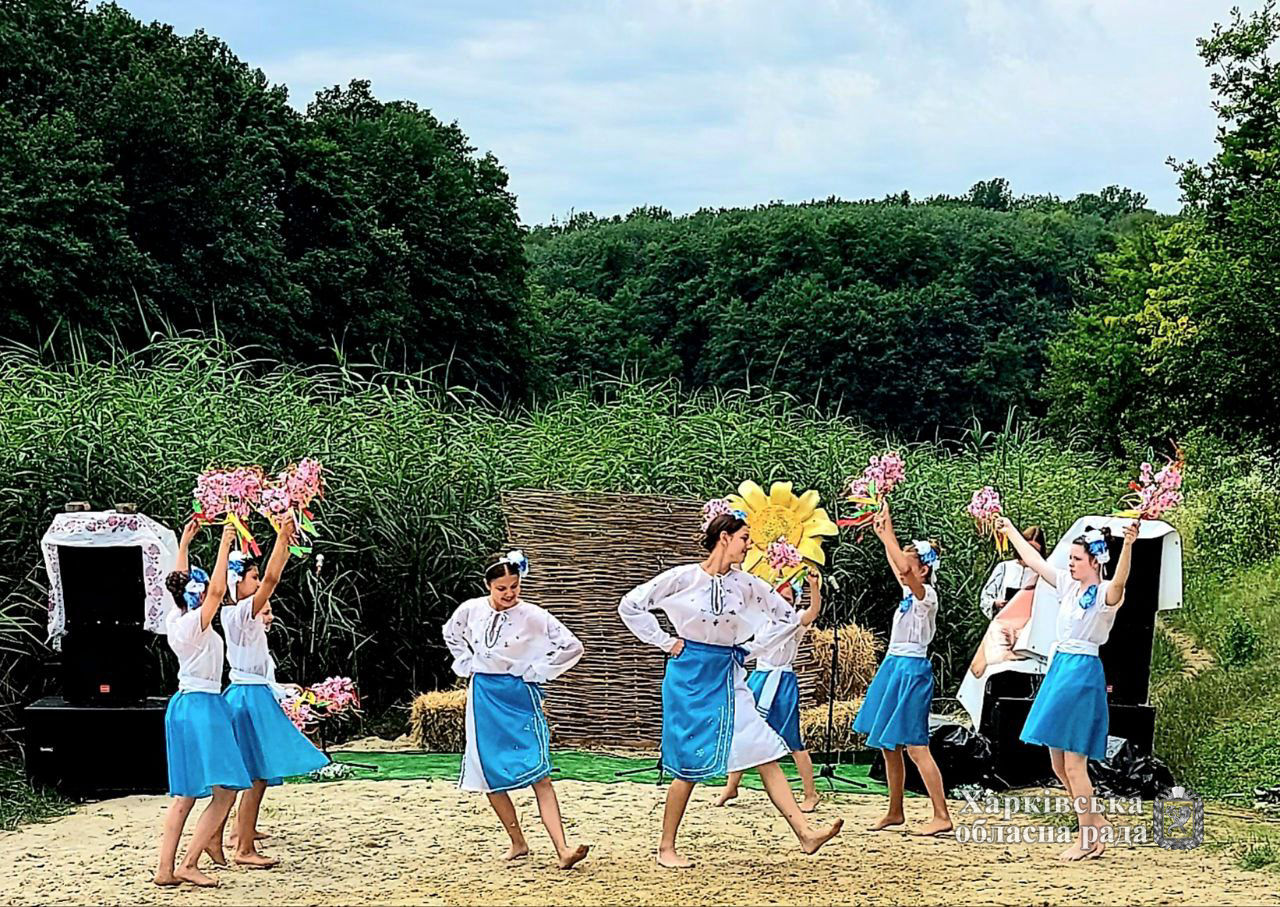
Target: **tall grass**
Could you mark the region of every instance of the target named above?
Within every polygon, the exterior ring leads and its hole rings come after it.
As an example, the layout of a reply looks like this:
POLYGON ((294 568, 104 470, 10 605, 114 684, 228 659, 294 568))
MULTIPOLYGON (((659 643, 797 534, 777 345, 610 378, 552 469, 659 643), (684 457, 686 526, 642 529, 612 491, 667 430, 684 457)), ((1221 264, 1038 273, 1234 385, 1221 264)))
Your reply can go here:
POLYGON ((1224 578, 1207 575, 1192 575, 1184 611, 1175 619, 1215 654, 1215 666, 1196 675, 1171 680, 1157 687, 1155 699, 1158 709, 1156 751, 1167 760, 1178 778, 1204 795, 1251 794, 1255 787, 1280 784, 1280 634, 1280 558, 1238 571, 1224 578), (1240 651, 1227 648, 1242 624, 1251 628, 1251 650, 1245 658, 1240 651))
MULTIPOLYGON (((103 365, 79 360, 48 368, 20 350, 0 356, 0 603, 39 620, 44 581, 37 544, 53 513, 68 499, 86 499, 101 507, 125 499, 173 527, 187 514, 193 477, 212 463, 257 462, 269 469, 306 454, 320 457, 330 473, 331 492, 320 506, 324 570, 317 575, 310 564, 292 566, 276 602, 283 631, 276 641, 284 675, 304 679, 334 671, 352 672, 376 706, 434 686, 447 670, 438 627, 457 602, 479 591, 477 565, 504 540, 499 493, 514 488, 667 493, 700 498, 729 492, 741 479, 787 480, 820 490, 829 505, 847 477, 860 471, 869 456, 893 445, 904 451, 910 480, 896 495, 897 522, 903 534, 940 536, 947 556, 939 576, 943 605, 936 649, 944 689, 953 686, 981 631, 975 590, 996 556, 990 543, 978 540, 963 507, 974 487, 998 483, 1015 519, 1062 531, 1079 513, 1108 508, 1124 488, 1118 470, 1012 425, 991 434, 978 427, 961 443, 901 445, 791 399, 754 390, 689 395, 670 385, 599 384, 516 412, 415 376, 381 373, 368 378, 349 370, 272 368, 210 341, 167 340, 103 365)), ((895 592, 876 542, 843 537, 831 551, 841 591, 831 599, 829 615, 886 630, 895 592)), ((36 652, 10 679, 31 690, 36 652)), ((171 664, 156 648, 156 683, 170 682, 171 664)), ((214 541, 212 532, 197 543, 197 559, 210 560, 214 541)), ((597 540, 600 545, 626 545, 623 538, 597 540)))

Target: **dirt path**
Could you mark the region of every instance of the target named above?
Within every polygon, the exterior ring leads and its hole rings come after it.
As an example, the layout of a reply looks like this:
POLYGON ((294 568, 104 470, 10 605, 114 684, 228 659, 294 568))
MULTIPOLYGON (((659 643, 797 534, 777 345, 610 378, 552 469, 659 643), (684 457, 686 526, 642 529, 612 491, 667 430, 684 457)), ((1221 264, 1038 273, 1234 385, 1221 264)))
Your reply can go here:
MULTIPOLYGON (((262 826, 275 835, 266 848, 285 862, 273 872, 221 871, 219 890, 159 889, 150 884, 164 797, 133 797, 89 805, 62 819, 0 835, 0 903, 273 904, 816 904, 856 902, 937 904, 1018 903, 1155 903, 1278 904, 1274 872, 1243 872, 1218 850, 1167 851, 1152 847, 1115 847, 1100 861, 1063 865, 1054 844, 982 845, 861 831, 884 805, 878 798, 847 796, 823 806, 821 818, 845 817, 846 833, 813 859, 802 856, 762 794, 746 790, 735 807, 714 809, 708 788, 696 791, 681 840, 686 850, 704 859, 699 869, 682 872, 659 871, 652 856, 661 814, 662 791, 642 784, 557 783, 573 840, 591 841, 596 849, 578 871, 562 872, 549 865, 549 846, 525 791, 516 797, 534 855, 514 865, 500 862, 500 832, 482 797, 460 793, 446 782, 390 781, 288 786, 268 794, 262 826)), ((924 818, 923 802, 908 803, 913 818, 924 818)))
POLYGON ((1212 666, 1214 662, 1212 653, 1200 647, 1189 634, 1182 630, 1165 623, 1161 623, 1162 628, 1180 651, 1186 666, 1183 672, 1185 676, 1195 676, 1212 666))

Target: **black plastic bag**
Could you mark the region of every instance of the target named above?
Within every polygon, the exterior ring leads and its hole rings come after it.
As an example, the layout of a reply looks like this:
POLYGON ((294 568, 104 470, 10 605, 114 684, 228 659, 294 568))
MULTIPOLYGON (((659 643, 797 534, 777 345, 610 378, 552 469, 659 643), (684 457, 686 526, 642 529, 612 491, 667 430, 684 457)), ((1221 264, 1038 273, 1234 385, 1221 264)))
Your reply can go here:
POLYGON ((1142 752, 1130 742, 1125 742, 1111 759, 1104 761, 1091 761, 1089 766, 1096 793, 1102 796, 1127 798, 1138 797, 1148 801, 1169 795, 1176 782, 1171 770, 1154 755, 1142 752))
MULTIPOLYGON (((993 752, 991 743, 986 737, 958 724, 944 724, 934 729, 930 735, 929 747, 934 760, 938 766, 948 790, 961 786, 976 785, 986 788, 995 788, 998 782, 992 771, 993 752)), ((904 753, 906 769, 905 788, 916 793, 926 793, 923 783, 910 758, 904 753)), ((886 781, 883 753, 879 753, 868 774, 873 780, 886 781)))

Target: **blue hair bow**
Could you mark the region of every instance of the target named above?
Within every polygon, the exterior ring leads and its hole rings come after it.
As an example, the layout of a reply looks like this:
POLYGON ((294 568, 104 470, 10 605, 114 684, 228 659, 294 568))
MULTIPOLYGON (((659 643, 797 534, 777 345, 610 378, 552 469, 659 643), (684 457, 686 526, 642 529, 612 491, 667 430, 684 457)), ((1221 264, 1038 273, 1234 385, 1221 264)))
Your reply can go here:
POLYGON ((189 572, 189 580, 184 589, 183 598, 188 609, 198 607, 202 596, 206 589, 209 581, 208 573, 198 567, 192 567, 189 572))
POLYGON ((748 514, 744 511, 739 509, 731 510, 732 515, 738 519, 745 522, 748 518, 748 514))
POLYGON ((530 564, 528 558, 521 549, 515 549, 508 552, 503 559, 505 562, 516 568, 519 576, 523 578, 530 572, 530 564))
POLYGON ((246 572, 250 560, 245 556, 243 552, 236 551, 229 554, 228 566, 228 570, 233 573, 238 577, 243 578, 246 572))

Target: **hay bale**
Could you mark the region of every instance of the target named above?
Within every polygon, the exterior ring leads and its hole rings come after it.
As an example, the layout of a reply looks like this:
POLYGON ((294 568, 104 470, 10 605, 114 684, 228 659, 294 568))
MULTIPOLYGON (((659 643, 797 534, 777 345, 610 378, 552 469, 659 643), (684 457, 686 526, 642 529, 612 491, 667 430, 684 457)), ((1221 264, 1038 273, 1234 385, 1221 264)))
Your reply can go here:
MULTIPOLYGON (((858 699, 864 694, 874 675, 884 645, 869 631, 853 623, 841 626, 839 634, 839 679, 834 693, 836 701, 858 699)), ((812 641, 817 673, 815 695, 818 702, 825 702, 831 695, 832 651, 834 643, 834 631, 829 628, 815 628, 808 634, 812 641)))
MULTIPOLYGON (((833 705, 832 734, 828 751, 848 751, 866 748, 863 735, 854 733, 851 726, 863 701, 860 697, 852 700, 837 700, 833 705)), ((823 704, 800 710, 801 737, 810 750, 827 751, 829 746, 826 737, 828 710, 828 704, 823 704)))
POLYGON ((426 751, 451 753, 462 752, 465 747, 465 688, 445 691, 435 691, 421 694, 413 701, 410 712, 410 738, 418 748, 426 751))

